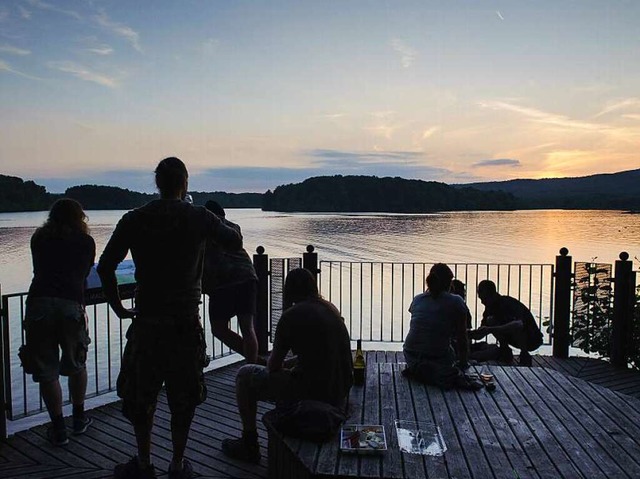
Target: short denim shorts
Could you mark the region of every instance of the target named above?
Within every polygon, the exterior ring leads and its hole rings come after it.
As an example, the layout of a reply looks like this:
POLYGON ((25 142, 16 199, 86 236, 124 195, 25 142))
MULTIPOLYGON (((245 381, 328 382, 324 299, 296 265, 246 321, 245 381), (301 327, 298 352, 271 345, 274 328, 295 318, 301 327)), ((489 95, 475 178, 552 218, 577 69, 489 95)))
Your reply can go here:
POLYGON ((84 306, 73 300, 51 297, 35 297, 27 300, 24 324, 26 350, 33 374, 33 381, 38 382, 47 382, 57 380, 59 375, 68 376, 74 375, 85 369, 88 347, 91 341, 87 330, 87 318, 84 306))

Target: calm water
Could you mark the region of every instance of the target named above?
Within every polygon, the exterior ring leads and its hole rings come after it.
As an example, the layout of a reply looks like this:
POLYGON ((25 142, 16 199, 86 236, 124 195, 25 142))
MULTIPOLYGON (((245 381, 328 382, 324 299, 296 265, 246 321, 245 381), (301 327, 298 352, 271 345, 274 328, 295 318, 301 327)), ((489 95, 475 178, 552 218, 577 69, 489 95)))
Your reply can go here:
MULTIPOLYGON (((559 210, 496 212, 462 212, 419 215, 373 214, 283 214, 250 209, 228 210, 228 218, 242 226, 246 250, 252 253, 258 245, 263 245, 271 257, 300 255, 308 244, 313 244, 321 259, 327 260, 484 263, 552 263, 560 247, 567 246, 575 260, 588 261, 595 257, 604 262, 613 262, 621 251, 628 251, 631 257, 640 257, 640 216, 614 211, 567 211, 559 210)), ((35 228, 45 220, 46 212, 0 214, 0 282, 3 294, 27 290, 31 277, 29 240, 35 228)), ((90 227, 100 254, 123 211, 89 211, 90 227)))

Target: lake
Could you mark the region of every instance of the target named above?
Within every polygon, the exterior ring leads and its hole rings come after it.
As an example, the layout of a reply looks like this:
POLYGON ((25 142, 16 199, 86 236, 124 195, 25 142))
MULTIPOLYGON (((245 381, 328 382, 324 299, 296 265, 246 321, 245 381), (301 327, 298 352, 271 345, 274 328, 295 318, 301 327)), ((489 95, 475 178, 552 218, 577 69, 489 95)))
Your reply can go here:
MULTIPOLYGON (((432 214, 284 214, 251 209, 231 209, 227 211, 228 219, 241 225, 246 249, 251 253, 261 244, 271 257, 299 255, 312 243, 323 260, 468 263, 552 263, 560 248, 567 247, 575 261, 589 261, 596 257, 599 262, 614 262, 621 251, 627 251, 632 259, 640 256, 640 215, 614 211, 585 211, 547 210, 496 212, 448 212, 432 214)), ((46 212, 0 213, 0 283, 4 294, 27 290, 31 279, 31 264, 29 240, 33 232, 46 218, 46 212)), ((90 230, 96 241, 98 257, 102 251, 123 211, 88 211, 90 230)))

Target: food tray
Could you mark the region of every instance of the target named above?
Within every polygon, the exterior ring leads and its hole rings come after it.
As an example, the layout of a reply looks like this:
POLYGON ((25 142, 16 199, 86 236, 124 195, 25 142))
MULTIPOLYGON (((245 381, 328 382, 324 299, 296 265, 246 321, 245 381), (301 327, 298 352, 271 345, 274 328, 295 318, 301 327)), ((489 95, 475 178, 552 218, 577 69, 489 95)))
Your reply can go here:
POLYGON ((387 444, 385 430, 382 425, 365 425, 355 424, 353 425, 344 425, 341 429, 341 435, 340 448, 342 452, 361 453, 379 453, 387 450, 387 444))
POLYGON ((427 422, 418 422, 402 420, 396 420, 395 424, 399 448, 402 452, 433 456, 442 456, 447 449, 439 427, 433 423, 427 422))

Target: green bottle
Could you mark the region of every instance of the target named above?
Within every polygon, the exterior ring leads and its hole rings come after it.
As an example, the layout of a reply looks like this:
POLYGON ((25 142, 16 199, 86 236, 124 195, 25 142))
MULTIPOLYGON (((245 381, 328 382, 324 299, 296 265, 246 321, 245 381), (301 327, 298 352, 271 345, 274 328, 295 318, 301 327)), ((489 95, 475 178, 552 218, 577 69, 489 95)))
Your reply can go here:
POLYGON ((357 348, 355 353, 355 357, 353 363, 353 370, 354 384, 359 385, 364 384, 365 380, 366 363, 362 349, 361 339, 357 339, 357 348))

